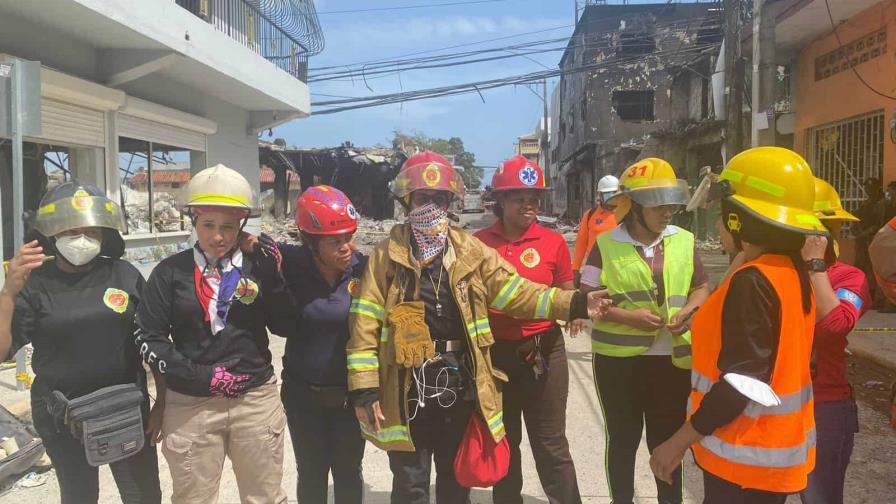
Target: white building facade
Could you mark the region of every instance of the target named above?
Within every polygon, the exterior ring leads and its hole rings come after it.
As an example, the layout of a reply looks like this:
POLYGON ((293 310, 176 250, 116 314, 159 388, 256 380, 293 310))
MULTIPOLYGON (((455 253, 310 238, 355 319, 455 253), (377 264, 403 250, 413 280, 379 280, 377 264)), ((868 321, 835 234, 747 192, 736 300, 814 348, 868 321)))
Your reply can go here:
MULTIPOLYGON (((40 133, 23 139, 24 209, 34 209, 43 191, 62 181, 74 178, 100 187, 126 210, 129 228, 126 240, 129 248, 184 242, 190 231, 177 211, 183 203, 184 167, 192 174, 220 162, 241 172, 256 189, 259 185, 258 133, 269 128, 310 114, 309 90, 305 82, 308 56, 322 48, 322 40, 311 0, 284 0, 277 2, 241 0, 0 0, 0 64, 21 59, 40 63, 40 133), (277 15, 264 11, 264 4, 279 4, 277 15), (289 31, 301 17, 304 34, 289 31)), ((13 251, 10 228, 16 218, 12 209, 12 162, 10 140, 0 137, 0 174, 4 260, 13 251)))

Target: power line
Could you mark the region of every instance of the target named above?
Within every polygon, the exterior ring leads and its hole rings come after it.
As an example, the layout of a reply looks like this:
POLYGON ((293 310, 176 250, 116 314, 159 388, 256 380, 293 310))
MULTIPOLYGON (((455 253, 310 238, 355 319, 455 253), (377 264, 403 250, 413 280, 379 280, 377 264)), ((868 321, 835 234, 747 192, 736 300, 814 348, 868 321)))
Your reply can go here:
MULTIPOLYGON (((388 61, 394 61, 399 58, 439 52, 446 50, 472 46, 487 43, 532 35, 574 27, 600 23, 605 23, 606 19, 598 19, 589 21, 580 21, 575 24, 563 25, 534 31, 522 32, 500 37, 461 44, 403 54, 389 57, 345 64, 311 68, 310 72, 357 66, 388 61)), ((655 25, 659 28, 666 24, 671 25, 685 21, 680 20, 655 25)), ((721 19, 720 16, 707 16, 699 19, 705 20, 712 19, 721 19)), ((563 40, 569 40, 568 36, 563 40)))
MULTIPOLYGON (((332 81, 353 81, 357 79, 366 81, 384 77, 404 71, 447 67, 521 57, 532 60, 529 55, 566 51, 573 48, 602 49, 612 48, 613 42, 605 39, 594 42, 573 43, 567 38, 558 38, 530 42, 508 46, 419 58, 383 62, 348 70, 324 73, 309 77, 309 82, 332 81), (495 52, 512 53, 497 56, 456 61, 452 60, 495 52), (534 47, 554 43, 562 43, 562 46, 537 49, 534 47), (451 60, 451 63, 439 63, 451 60), (512 51, 522 51, 517 53, 512 51)), ((689 33, 695 22, 703 23, 700 29, 720 28, 719 24, 705 24, 709 20, 717 20, 713 17, 684 20, 656 26, 656 28, 672 28, 683 25, 689 33)), ((681 46, 685 45, 683 40, 681 46)))
POLYGON ((474 0, 472 1, 453 2, 434 4, 385 7, 360 9, 316 12, 319 15, 342 14, 385 11, 406 10, 450 6, 465 5, 504 2, 508 0, 474 0))
MULTIPOLYGON (((896 97, 889 95, 877 90, 868 83, 858 71, 853 64, 850 57, 846 56, 846 60, 852 71, 861 83, 868 89, 879 96, 896 101, 896 97)), ((831 10, 829 0, 825 0, 825 3, 833 32, 838 43, 838 51, 842 53, 843 51, 843 45, 834 20, 831 10)))
POLYGON ((677 55, 681 56, 693 53, 704 53, 709 50, 717 49, 721 44, 716 43, 693 47, 683 51, 677 49, 623 59, 611 60, 579 66, 564 70, 543 71, 502 78, 428 89, 358 98, 347 100, 335 100, 312 103, 312 106, 334 106, 324 110, 313 112, 313 115, 322 115, 410 101, 465 94, 517 84, 525 84, 559 76, 635 63, 652 59, 659 59, 669 56, 677 55))

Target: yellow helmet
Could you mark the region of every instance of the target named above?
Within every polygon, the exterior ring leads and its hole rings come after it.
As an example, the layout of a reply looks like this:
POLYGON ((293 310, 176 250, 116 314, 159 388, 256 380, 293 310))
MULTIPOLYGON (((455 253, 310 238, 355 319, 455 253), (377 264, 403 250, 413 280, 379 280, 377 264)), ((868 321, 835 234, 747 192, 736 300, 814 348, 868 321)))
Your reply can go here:
POLYGON ((254 194, 247 180, 238 172, 221 164, 202 170, 191 179, 188 185, 188 199, 185 207, 208 206, 227 207, 244 209, 248 212, 252 212, 253 206, 254 194))
POLYGON ((815 194, 815 178, 809 165, 802 156, 788 149, 776 147, 756 147, 742 152, 731 159, 718 178, 728 186, 725 196, 746 211, 768 223, 792 231, 808 234, 826 233, 826 229, 814 214, 815 194))
POLYGON ((616 219, 621 221, 629 212, 632 200, 644 207, 654 207, 668 205, 686 205, 690 197, 690 191, 686 181, 677 178, 675 171, 667 161, 657 158, 645 158, 626 168, 619 180, 619 192, 609 200, 616 205, 615 215, 616 219))
POLYGON ((819 178, 815 178, 815 193, 814 212, 816 217, 822 221, 829 220, 858 221, 861 220, 848 212, 843 208, 841 200, 835 188, 825 180, 819 178))

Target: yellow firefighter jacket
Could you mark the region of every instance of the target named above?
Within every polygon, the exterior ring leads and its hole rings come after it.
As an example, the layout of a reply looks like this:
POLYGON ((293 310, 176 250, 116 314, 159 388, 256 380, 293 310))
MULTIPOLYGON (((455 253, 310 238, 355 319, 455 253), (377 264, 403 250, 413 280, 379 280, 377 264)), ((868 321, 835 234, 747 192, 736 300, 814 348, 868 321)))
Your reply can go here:
MULTIPOLYGON (((491 248, 462 230, 451 227, 448 236, 448 245, 443 260, 454 296, 465 325, 474 368, 478 407, 496 442, 505 436, 500 384, 507 381, 506 374, 492 366, 489 348, 495 343, 488 324, 488 309, 492 307, 515 317, 533 319, 568 320, 573 293, 531 282, 519 276, 514 268, 491 248)), ((361 280, 359 295, 353 301, 349 317, 350 338, 347 346, 348 390, 378 389, 381 408, 385 419, 378 433, 371 432, 362 425, 362 430, 365 437, 383 450, 414 451, 409 429, 407 395, 412 383, 411 372, 396 364, 386 315, 391 308, 405 299, 403 275, 413 275, 416 279, 411 285, 420 286, 420 268, 411 251, 409 224, 393 226, 389 237, 377 245, 371 256, 361 280)), ((418 287, 412 298, 419 300, 418 287)))

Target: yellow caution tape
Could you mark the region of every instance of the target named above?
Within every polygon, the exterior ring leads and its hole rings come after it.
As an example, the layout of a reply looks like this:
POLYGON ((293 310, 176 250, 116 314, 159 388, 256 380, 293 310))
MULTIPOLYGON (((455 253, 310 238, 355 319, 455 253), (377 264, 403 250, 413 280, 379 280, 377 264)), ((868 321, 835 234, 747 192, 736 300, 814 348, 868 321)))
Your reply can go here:
POLYGON ((896 332, 896 328, 856 328, 855 327, 854 332, 896 332))

